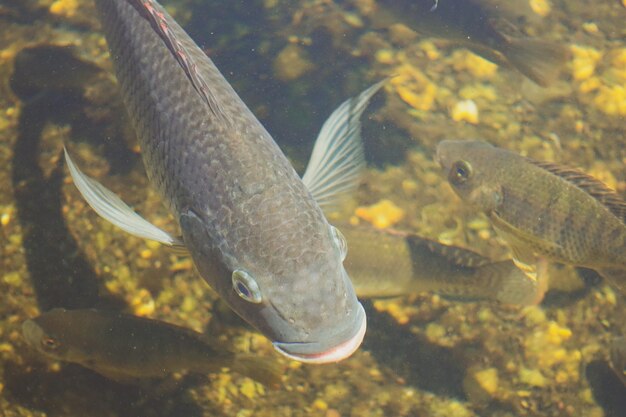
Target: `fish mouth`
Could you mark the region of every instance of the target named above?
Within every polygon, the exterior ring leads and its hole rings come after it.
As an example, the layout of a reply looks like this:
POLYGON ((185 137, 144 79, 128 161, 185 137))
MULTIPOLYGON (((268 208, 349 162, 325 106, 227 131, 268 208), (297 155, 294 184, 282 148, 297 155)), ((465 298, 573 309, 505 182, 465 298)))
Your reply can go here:
POLYGON ((274 342, 273 345, 278 352, 290 359, 309 364, 321 364, 338 362, 349 357, 358 349, 362 342, 365 334, 367 325, 366 315, 362 305, 358 302, 359 310, 356 315, 360 318, 360 323, 357 331, 348 339, 329 349, 318 352, 314 350, 321 345, 315 342, 309 343, 288 343, 274 342))

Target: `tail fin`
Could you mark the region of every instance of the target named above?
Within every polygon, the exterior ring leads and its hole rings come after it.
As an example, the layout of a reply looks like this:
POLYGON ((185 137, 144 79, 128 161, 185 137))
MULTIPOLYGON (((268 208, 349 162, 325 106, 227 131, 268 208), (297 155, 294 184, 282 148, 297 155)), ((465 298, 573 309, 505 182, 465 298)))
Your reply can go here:
POLYGON ((524 38, 507 38, 507 42, 504 47, 499 50, 515 68, 527 77, 539 85, 545 87, 557 78, 561 69, 569 58, 569 51, 563 46, 559 44, 540 40, 536 40, 524 38))
POLYGON ((490 276, 495 277, 491 280, 493 294, 495 299, 505 304, 522 305, 535 305, 540 303, 543 298, 546 289, 536 280, 530 278, 520 269, 515 266, 513 262, 509 261, 503 261, 480 267, 481 273, 490 276))
POLYGON ((275 360, 265 358, 254 355, 241 354, 243 355, 237 355, 232 366, 232 370, 242 375, 253 379, 270 388, 276 388, 281 384, 283 371, 282 366, 275 360))

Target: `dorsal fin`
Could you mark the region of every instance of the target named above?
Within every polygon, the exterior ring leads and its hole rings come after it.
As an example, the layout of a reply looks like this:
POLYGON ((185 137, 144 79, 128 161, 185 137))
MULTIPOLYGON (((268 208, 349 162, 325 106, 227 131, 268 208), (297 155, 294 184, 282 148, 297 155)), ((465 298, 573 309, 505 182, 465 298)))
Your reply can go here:
POLYGON ((555 163, 538 161, 527 158, 531 163, 560 177, 581 189, 604 205, 607 209, 622 221, 626 223, 626 201, 620 197, 620 195, 601 181, 577 169, 564 166, 555 163))
POLYGON ((219 102, 209 87, 187 49, 173 33, 168 21, 169 17, 166 12, 162 7, 152 0, 131 0, 129 1, 148 22, 163 41, 183 70, 194 88, 205 102, 213 115, 225 123, 231 120, 223 110, 219 102))
POLYGON ((409 233, 406 238, 412 245, 421 244, 421 245, 425 244, 429 251, 445 258, 451 263, 460 267, 473 268, 483 266, 492 262, 491 260, 477 253, 470 250, 454 246, 445 245, 436 241, 420 237, 409 233))

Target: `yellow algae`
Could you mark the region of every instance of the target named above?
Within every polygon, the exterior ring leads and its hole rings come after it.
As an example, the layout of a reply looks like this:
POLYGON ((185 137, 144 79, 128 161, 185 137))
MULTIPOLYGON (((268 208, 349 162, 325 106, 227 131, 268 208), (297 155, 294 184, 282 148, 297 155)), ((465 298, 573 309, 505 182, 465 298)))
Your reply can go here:
POLYGON ((358 207, 355 211, 355 215, 364 220, 369 222, 376 227, 382 229, 389 227, 397 223, 403 219, 405 215, 405 211, 401 208, 394 204, 391 200, 384 199, 373 205, 365 207, 358 207))
POLYGON ((402 181, 401 186, 405 194, 410 195, 414 193, 418 190, 418 185, 415 181, 407 179, 402 181))
POLYGON ((362 20, 358 14, 352 13, 345 13, 343 16, 345 22, 349 25, 356 28, 360 28, 364 25, 362 20))
POLYGON ((584 31, 590 34, 595 34, 599 32, 599 29, 596 23, 592 22, 586 22, 582 24, 582 27, 584 31))
POLYGON ((423 41, 419 43, 418 47, 425 53, 426 57, 430 60, 435 60, 439 59, 441 55, 438 49, 434 44, 433 42, 429 41, 423 41))
POLYGON ((577 381, 580 377, 579 372, 580 362, 582 358, 582 353, 578 350, 570 350, 563 344, 572 337, 572 330, 553 321, 548 321, 541 324, 536 325, 533 333, 524 340, 524 354, 528 364, 532 367, 540 369, 544 372, 552 373, 555 382, 560 383, 565 383, 571 381, 577 381))
MULTIPOLYGON (((435 84, 430 81, 421 71, 409 64, 404 63, 395 69, 396 76, 390 79, 390 86, 400 97, 404 101, 413 108, 420 111, 428 111, 432 109, 437 92, 437 88, 435 84)), ((402 62, 402 55, 398 53, 397 59, 402 62)))
POLYGON ((9 285, 14 287, 18 287, 22 285, 22 279, 20 273, 16 271, 13 271, 8 273, 3 276, 3 282, 9 285))
POLYGON ((603 112, 609 115, 626 116, 626 87, 622 85, 614 85, 610 86, 604 85, 599 88, 598 92, 593 101, 596 106, 603 112))
POLYGON ((252 380, 248 378, 246 378, 241 385, 239 389, 240 392, 246 397, 250 399, 254 399, 257 395, 256 383, 252 380))
POLYGON ((172 272, 175 272, 189 270, 193 268, 193 264, 191 258, 185 258, 177 260, 170 266, 169 270, 172 272))
POLYGON ((325 411, 328 409, 328 404, 323 399, 317 398, 313 403, 312 405, 314 409, 325 411))
POLYGON ((483 99, 487 101, 495 101, 497 98, 497 94, 495 88, 491 86, 483 84, 472 84, 463 87, 459 92, 459 96, 464 99, 469 99, 474 100, 479 99, 483 99))
POLYGON ((529 306, 523 309, 523 313, 527 324, 532 326, 533 325, 541 324, 546 321, 546 317, 545 313, 541 307, 537 306, 529 306))
POLYGON ((385 64, 392 64, 395 62, 394 53, 392 50, 388 49, 381 49, 377 51, 375 55, 375 59, 380 63, 385 64))
POLYGON ((135 315, 142 316, 147 316, 152 314, 155 310, 155 303, 149 291, 143 288, 136 293, 130 301, 130 305, 135 315))
POLYGON ((429 323, 426 328, 425 333, 427 339, 431 342, 436 343, 446 336, 447 331, 446 331, 445 327, 435 323, 429 323))
POLYGON ((488 368, 484 369, 476 368, 470 368, 467 373, 463 381, 463 388, 468 397, 472 400, 478 402, 487 402, 495 398, 498 391, 499 383, 499 379, 498 370, 495 368, 488 368))
POLYGON ((496 368, 490 368, 481 370, 474 373, 474 377, 481 387, 488 393, 492 395, 496 393, 498 389, 499 382, 498 371, 496 368))
POLYGON ((467 50, 461 50, 456 52, 452 55, 453 65, 454 69, 458 71, 467 71, 475 77, 478 78, 487 79, 492 77, 496 74, 498 66, 494 63, 483 58, 467 50))
POLYGON ((574 79, 580 81, 591 77, 595 72, 596 66, 602 57, 602 53, 595 48, 576 45, 571 45, 571 50, 573 57, 571 66, 574 79))
POLYGON ((474 101, 469 99, 467 100, 463 100, 456 103, 451 110, 450 115, 454 121, 464 121, 473 124, 477 124, 479 121, 478 109, 474 101))
POLYGON ((390 301, 378 300, 374 302, 374 307, 377 311, 381 312, 385 312, 395 319, 397 323, 403 325, 408 323, 410 319, 408 315, 395 301, 390 301))
POLYGON ((79 7, 79 3, 78 0, 58 0, 51 4, 49 8, 50 13, 56 15, 67 17, 74 17, 79 7))
POLYGON ((616 178, 611 172, 607 170, 605 162, 598 162, 593 163, 595 164, 587 170, 588 174, 601 181, 608 186, 613 189, 617 189, 618 183, 616 178))
POLYGON ((314 68, 314 64, 309 60, 307 52, 296 44, 289 44, 279 52, 273 64, 274 71, 279 79, 285 81, 290 81, 299 78, 314 68))
POLYGON ((578 88, 581 93, 588 93, 594 91, 598 89, 602 86, 602 82, 601 81, 598 77, 594 76, 591 77, 585 80, 580 83, 578 88))
POLYGON ((548 15, 551 11, 551 5, 549 1, 547 0, 530 0, 529 3, 531 8, 533 12, 540 16, 544 17, 548 15))

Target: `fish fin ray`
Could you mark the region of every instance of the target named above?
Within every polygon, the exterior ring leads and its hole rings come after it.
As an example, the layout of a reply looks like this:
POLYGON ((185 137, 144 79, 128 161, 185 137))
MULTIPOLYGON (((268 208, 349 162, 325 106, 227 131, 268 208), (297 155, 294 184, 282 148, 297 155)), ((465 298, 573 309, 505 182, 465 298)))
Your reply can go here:
POLYGON ((584 172, 577 169, 560 165, 556 163, 537 161, 527 158, 531 163, 556 175, 581 189, 598 201, 623 222, 626 223, 626 203, 617 192, 598 179, 584 172))
POLYGON ((444 257, 454 264, 462 267, 473 268, 489 264, 491 261, 487 258, 471 250, 454 246, 447 245, 431 240, 426 240, 426 243, 429 250, 444 257))
POLYGON ((596 271, 607 281, 612 285, 618 289, 626 297, 626 269, 608 268, 603 268, 596 271))
POLYGON ((157 241, 168 246, 184 246, 182 242, 146 220, 140 216, 135 212, 114 193, 98 182, 81 172, 71 159, 68 151, 64 148, 65 157, 73 182, 83 197, 87 202, 101 217, 130 234, 142 238, 157 241))
POLYGON ((271 359, 261 358, 257 355, 238 354, 233 362, 232 370, 242 375, 250 378, 270 388, 277 388, 280 384, 282 380, 283 369, 279 362, 271 359))
POLYGON ((545 87, 557 78, 562 68, 569 58, 569 54, 568 50, 558 43, 549 42, 541 40, 522 38, 514 38, 504 37, 507 41, 503 47, 498 49, 514 67, 527 77, 539 85, 545 87))
POLYGON ((356 188, 365 165, 363 146, 361 138, 361 126, 360 117, 367 106, 371 97, 379 90, 386 81, 386 79, 373 85, 356 97, 351 98, 343 102, 331 115, 323 125, 317 138, 308 164, 302 179, 311 194, 322 208, 327 208, 336 205, 342 197, 351 192, 356 188))
POLYGON ((168 20, 166 12, 162 7, 152 0, 131 0, 131 2, 138 11, 150 24, 156 33, 157 33, 185 73, 194 88, 206 104, 213 115, 221 121, 231 124, 232 121, 228 114, 223 108, 206 81, 202 73, 198 68, 197 63, 193 60, 192 56, 183 43, 176 37, 168 20))
POLYGON ((493 291, 495 300, 505 304, 520 305, 535 305, 543 298, 543 294, 539 295, 538 287, 538 281, 529 277, 511 261, 502 261, 485 265, 478 268, 477 273, 487 276, 494 277, 488 281, 494 287, 491 289, 486 289, 487 293, 493 291))

